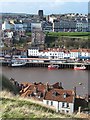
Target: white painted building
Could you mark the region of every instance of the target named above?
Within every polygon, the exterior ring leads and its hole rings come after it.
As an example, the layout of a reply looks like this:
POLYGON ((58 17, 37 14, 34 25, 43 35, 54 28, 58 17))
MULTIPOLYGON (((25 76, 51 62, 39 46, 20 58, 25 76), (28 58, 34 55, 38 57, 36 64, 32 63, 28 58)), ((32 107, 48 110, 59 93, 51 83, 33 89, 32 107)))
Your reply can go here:
POLYGON ((28 49, 28 56, 34 56, 46 58, 51 59, 69 59, 67 58, 73 59, 77 59, 81 57, 90 57, 90 53, 89 50, 83 50, 81 51, 77 49, 74 49, 70 51, 64 51, 57 49, 53 49, 49 50, 39 51, 39 49, 35 48, 33 49, 28 49))
POLYGON ((74 91, 70 90, 57 89, 54 89, 47 91, 43 100, 43 103, 47 105, 52 106, 56 109, 56 112, 65 113, 71 114, 74 113, 74 109, 75 95, 74 91))
POLYGON ((75 49, 77 50, 73 49, 75 50, 71 50, 70 53, 70 58, 73 59, 77 59, 78 58, 80 53, 79 54, 79 50, 75 49))
POLYGON ((8 30, 6 29, 11 30, 12 26, 12 24, 10 24, 6 21, 4 21, 4 23, 2 25, 2 30, 8 30))
POLYGON ((86 49, 82 49, 81 51, 80 49, 79 56, 78 57, 83 59, 88 58, 90 58, 90 50, 86 49))
POLYGON ((57 19, 55 16, 49 16, 49 22, 53 23, 53 21, 57 19))
POLYGON ((38 57, 39 55, 39 49, 37 48, 31 47, 33 48, 28 49, 28 56, 31 57, 38 57))
POLYGON ((11 31, 7 31, 6 33, 5 31, 5 36, 7 36, 7 38, 12 38, 13 36, 13 32, 11 31))

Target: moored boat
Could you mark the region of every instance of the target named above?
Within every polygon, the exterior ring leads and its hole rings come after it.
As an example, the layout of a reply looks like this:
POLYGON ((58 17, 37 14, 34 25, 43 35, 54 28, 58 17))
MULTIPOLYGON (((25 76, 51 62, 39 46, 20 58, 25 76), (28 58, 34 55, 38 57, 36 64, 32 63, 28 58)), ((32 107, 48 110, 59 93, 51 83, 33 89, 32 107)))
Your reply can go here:
POLYGON ((83 65, 79 67, 78 66, 74 66, 74 70, 85 70, 87 68, 83 65))
POLYGON ((11 61, 11 65, 9 66, 16 67, 22 66, 26 65, 26 61, 24 60, 17 60, 15 59, 11 61))
POLYGON ((11 63, 12 68, 13 67, 17 67, 26 65, 26 63, 24 62, 13 62, 15 63, 11 63))
POLYGON ((59 68, 59 65, 48 65, 48 69, 50 70, 54 70, 59 68))

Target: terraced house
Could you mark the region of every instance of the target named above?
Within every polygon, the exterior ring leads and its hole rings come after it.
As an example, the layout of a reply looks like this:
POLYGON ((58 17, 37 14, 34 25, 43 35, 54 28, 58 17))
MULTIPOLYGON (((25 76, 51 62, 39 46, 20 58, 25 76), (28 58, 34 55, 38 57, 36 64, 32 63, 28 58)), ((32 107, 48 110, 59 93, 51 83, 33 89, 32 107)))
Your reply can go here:
POLYGON ((46 50, 40 51, 39 48, 32 47, 34 48, 29 48, 28 51, 28 57, 38 57, 36 58, 40 57, 52 59, 62 59, 60 58, 64 59, 62 58, 66 59, 70 58, 71 59, 90 59, 90 49, 76 49, 68 50, 64 49, 66 50, 59 48, 50 48, 49 50, 49 48, 46 50))

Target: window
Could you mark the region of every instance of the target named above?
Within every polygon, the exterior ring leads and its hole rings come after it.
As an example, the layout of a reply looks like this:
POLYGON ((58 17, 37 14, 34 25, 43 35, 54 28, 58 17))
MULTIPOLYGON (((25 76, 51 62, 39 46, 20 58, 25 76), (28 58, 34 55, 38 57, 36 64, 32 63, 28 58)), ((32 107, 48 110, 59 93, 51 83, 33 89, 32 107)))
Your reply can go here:
POLYGON ((66 113, 69 113, 68 109, 67 111, 66 109, 66 113))
POLYGON ((69 103, 67 103, 67 107, 69 107, 69 103))
POLYGON ((53 106, 53 101, 51 101, 51 106, 53 106))
POLYGON ((66 106, 65 105, 65 103, 62 103, 62 107, 66 106))
POLYGON ((49 104, 49 101, 46 101, 47 105, 49 104))

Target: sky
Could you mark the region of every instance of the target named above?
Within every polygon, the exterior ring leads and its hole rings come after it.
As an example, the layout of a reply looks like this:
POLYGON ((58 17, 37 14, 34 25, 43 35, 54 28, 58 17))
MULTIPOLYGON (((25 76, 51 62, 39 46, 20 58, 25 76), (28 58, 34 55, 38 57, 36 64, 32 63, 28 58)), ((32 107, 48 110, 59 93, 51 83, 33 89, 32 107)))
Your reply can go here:
POLYGON ((88 4, 89 0, 0 0, 0 12, 7 13, 21 13, 34 14, 38 14, 38 10, 40 10, 40 9, 44 11, 44 15, 55 14, 73 13, 89 14, 88 13, 88 7, 89 9, 88 4))

